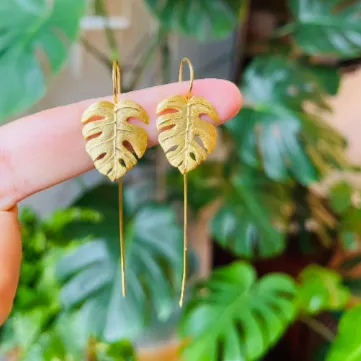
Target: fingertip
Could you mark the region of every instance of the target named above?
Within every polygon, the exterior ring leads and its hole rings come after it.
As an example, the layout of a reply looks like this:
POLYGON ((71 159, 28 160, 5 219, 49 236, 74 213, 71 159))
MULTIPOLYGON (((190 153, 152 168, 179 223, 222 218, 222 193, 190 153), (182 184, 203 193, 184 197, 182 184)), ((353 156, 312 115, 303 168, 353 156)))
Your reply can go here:
POLYGON ((193 92, 203 96, 213 104, 216 108, 218 112, 220 119, 222 123, 234 117, 238 113, 241 108, 242 104, 242 97, 241 93, 239 89, 233 82, 226 80, 214 78, 205 79, 196 81, 193 92))

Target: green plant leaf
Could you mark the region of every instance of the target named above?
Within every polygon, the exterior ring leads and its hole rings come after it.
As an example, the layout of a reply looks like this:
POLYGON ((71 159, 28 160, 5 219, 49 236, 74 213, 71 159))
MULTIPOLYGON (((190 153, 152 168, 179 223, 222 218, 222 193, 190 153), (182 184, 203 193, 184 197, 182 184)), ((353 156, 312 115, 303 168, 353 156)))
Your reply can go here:
POLYGON ((0 93, 0 122, 13 114, 26 110, 44 95, 46 86, 45 75, 45 68, 49 68, 50 73, 55 74, 60 70, 67 57, 69 42, 74 41, 78 33, 80 18, 85 10, 86 0, 80 0, 76 1, 68 0, 47 1, 43 0, 19 1, 3 0, 0 7, 0 77, 7 90, 0 93))
POLYGON ((154 0, 145 0, 150 9, 156 16, 163 27, 168 30, 181 32, 187 35, 194 36, 201 40, 205 40, 211 37, 219 38, 228 35, 236 26, 240 19, 239 15, 242 6, 245 2, 242 0, 214 0, 210 1, 206 0, 168 0, 164 1, 154 0))
POLYGON ((330 67, 315 65, 307 64, 307 71, 310 77, 313 77, 320 87, 329 95, 336 95, 338 91, 340 86, 341 76, 340 72, 334 67, 330 67))
POLYGON ((347 183, 349 182, 340 182, 331 188, 329 192, 329 196, 330 204, 336 212, 341 213, 348 209, 348 208, 352 206, 352 195, 353 191, 350 184, 347 183))
POLYGON ((361 4, 357 1, 348 6, 345 6, 345 1, 339 0, 310 0, 306 2, 303 0, 289 0, 291 10, 295 18, 295 22, 292 25, 292 31, 295 41, 305 53, 312 55, 332 55, 344 57, 352 57, 361 54, 361 4))
POLYGON ((356 306, 345 313, 341 319, 340 322, 337 336, 336 337, 330 348, 330 350, 327 356, 326 361, 357 361, 361 359, 361 334, 359 326, 361 322, 361 306, 356 306))
POLYGON ((98 361, 136 361, 136 357, 134 348, 133 348, 132 344, 127 341, 119 341, 117 342, 108 344, 100 343, 96 344, 95 349, 95 355, 96 355, 95 359, 98 361))
POLYGON ((211 226, 212 233, 219 245, 229 250, 236 255, 246 257, 266 257, 273 256, 280 253, 285 248, 285 236, 284 232, 290 212, 289 196, 287 193, 287 186, 280 186, 271 181, 267 180, 262 172, 243 169, 240 173, 231 180, 232 185, 223 205, 218 211, 212 221, 211 226))
POLYGON ((103 215, 104 220, 97 224, 82 225, 78 229, 73 226, 70 233, 74 236, 87 234, 99 238, 80 246, 58 263, 57 272, 64 284, 61 293, 63 304, 67 309, 80 306, 80 311, 90 333, 101 339, 111 342, 124 338, 132 338, 139 334, 154 311, 159 318, 165 320, 169 317, 174 309, 178 295, 179 283, 182 270, 182 234, 176 221, 175 215, 169 207, 151 204, 145 205, 130 219, 126 217, 125 231, 127 294, 124 299, 121 294, 120 264, 119 255, 119 232, 116 188, 111 186, 101 186, 87 193, 76 203, 94 209, 103 215), (97 197, 102 194, 102 198, 97 197))
POLYGON ((294 282, 287 276, 282 274, 270 274, 257 281, 255 271, 248 263, 238 262, 214 271, 210 279, 204 284, 199 293, 186 309, 181 328, 182 335, 190 338, 190 343, 186 345, 183 353, 184 361, 245 360, 249 361, 258 360, 280 337, 295 317, 295 309, 294 300, 296 289, 294 282))
POLYGON ((301 272, 300 277, 300 284, 297 297, 297 302, 300 312, 303 313, 314 315, 326 310, 330 311, 341 310, 344 308, 350 297, 350 291, 342 283, 342 277, 336 271, 315 265, 310 265, 301 272))
POLYGON ((57 319, 51 329, 46 332, 43 332, 35 342, 35 340, 27 352, 22 354, 21 361, 32 361, 39 360, 43 361, 66 360, 80 360, 85 359, 87 342, 87 337, 83 327, 79 325, 77 316, 69 314, 61 314, 57 319))
POLYGON ((320 85, 320 80, 314 74, 313 68, 311 72, 299 62, 291 61, 281 57, 260 57, 255 59, 247 69, 244 78, 243 92, 246 105, 234 119, 226 125, 235 141, 238 154, 246 163, 252 166, 257 166, 261 163, 269 177, 274 180, 284 180, 290 177, 297 179, 300 183, 307 185, 317 180, 320 175, 331 167, 337 168, 346 165, 342 154, 347 144, 341 135, 315 116, 305 112, 304 108, 305 102, 310 102, 321 108, 328 107, 323 99, 326 93, 323 89, 325 84, 320 85))

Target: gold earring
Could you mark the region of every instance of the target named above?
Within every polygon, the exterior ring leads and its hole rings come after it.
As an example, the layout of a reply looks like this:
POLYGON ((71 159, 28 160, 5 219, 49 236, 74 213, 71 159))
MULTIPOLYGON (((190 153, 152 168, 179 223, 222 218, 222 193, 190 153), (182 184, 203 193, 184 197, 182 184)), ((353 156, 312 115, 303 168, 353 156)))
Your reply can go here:
POLYGON ((194 75, 193 67, 188 57, 181 60, 179 71, 179 82, 182 82, 183 63, 188 63, 190 74, 190 83, 188 92, 186 96, 180 95, 175 95, 165 99, 157 107, 156 112, 158 116, 157 123, 157 128, 159 132, 159 143, 163 149, 169 162, 172 166, 177 167, 184 177, 184 235, 183 272, 181 294, 179 303, 181 307, 183 303, 187 269, 187 181, 186 174, 201 164, 214 149, 216 144, 216 130, 214 126, 208 122, 201 119, 201 115, 206 115, 215 123, 219 123, 219 117, 215 108, 209 101, 202 97, 198 96, 191 96, 191 92, 193 87, 194 75))
POLYGON ((149 124, 149 117, 145 110, 138 104, 130 100, 118 100, 118 96, 121 92, 120 69, 118 62, 114 60, 113 65, 113 89, 114 103, 107 101, 99 101, 91 105, 84 113, 81 120, 83 127, 83 136, 86 142, 86 150, 94 163, 95 168, 102 174, 107 176, 112 181, 118 181, 119 193, 119 222, 121 263, 122 279, 122 293, 124 297, 126 292, 125 281, 125 266, 124 245, 122 191, 122 178, 128 171, 134 167, 145 152, 148 144, 148 139, 147 132, 141 127, 132 124, 128 122, 129 118, 136 118, 140 120, 145 124, 149 124))

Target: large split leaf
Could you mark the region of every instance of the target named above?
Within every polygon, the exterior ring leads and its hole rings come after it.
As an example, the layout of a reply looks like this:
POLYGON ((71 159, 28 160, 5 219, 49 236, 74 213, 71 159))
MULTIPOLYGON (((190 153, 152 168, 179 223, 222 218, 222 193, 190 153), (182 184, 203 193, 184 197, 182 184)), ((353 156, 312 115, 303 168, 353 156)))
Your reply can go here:
POLYGON ((25 110, 36 102, 44 95, 46 86, 44 70, 44 63, 48 63, 51 73, 56 74, 67 59, 69 43, 77 38, 79 26, 79 21, 85 10, 86 0, 56 0, 52 1, 40 0, 20 1, 2 0, 0 6, 0 76, 2 84, 6 84, 6 88, 0 93, 0 122, 14 113, 25 110))
POLYGON ((61 293, 63 303, 67 308, 80 307, 80 311, 89 332, 108 341, 115 341, 125 337, 134 337, 140 333, 155 311, 158 318, 165 320, 172 312, 176 303, 182 269, 182 234, 177 224, 175 215, 168 207, 148 204, 144 206, 131 219, 125 218, 126 222, 125 234, 127 295, 123 298, 121 292, 117 199, 116 187, 103 186, 86 194, 77 202, 77 206, 84 206, 95 209, 102 213, 104 221, 98 224, 75 226, 68 229, 67 234, 75 236, 93 235, 99 239, 81 245, 59 263, 57 268, 58 274, 64 283, 61 293))
POLYGON ((91 105, 84 113, 81 120, 83 125, 83 135, 86 142, 86 150, 92 159, 97 170, 104 175, 108 176, 111 181, 118 180, 137 164, 138 159, 142 157, 148 145, 148 139, 147 132, 141 127, 128 122, 130 118, 135 118, 140 120, 146 124, 149 124, 149 117, 146 111, 138 104, 130 100, 123 100, 116 104, 106 101, 100 101, 91 105), (130 146, 132 150, 128 149, 130 146))
POLYGON ((185 0, 146 0, 151 11, 156 15, 162 26, 169 30, 180 31, 188 35, 195 36, 204 41, 210 37, 223 37, 229 34, 235 28, 238 23, 240 10, 245 1, 241 0, 185 0))
POLYGON ((235 140, 239 156, 250 165, 256 166, 261 162, 268 176, 275 180, 284 180, 291 176, 306 185, 318 179, 319 173, 325 171, 328 166, 338 167, 344 165, 343 152, 345 145, 344 139, 335 131, 315 116, 305 113, 304 109, 305 101, 313 103, 319 107, 326 107, 322 95, 326 94, 324 80, 320 83, 320 79, 314 75, 314 68, 310 71, 299 64, 279 57, 262 57, 257 59, 250 65, 245 74, 245 83, 243 89, 246 105, 236 118, 227 124, 235 140))
POLYGON ((209 101, 202 97, 198 96, 194 96, 189 99, 184 96, 178 95, 167 98, 158 104, 156 112, 158 116, 157 123, 157 127, 159 131, 159 142, 165 153, 167 158, 171 165, 178 168, 183 175, 192 170, 205 160, 209 154, 213 151, 216 144, 216 129, 212 124, 202 119, 201 116, 205 115, 211 118, 215 122, 219 122, 219 117, 215 108, 209 101))
POLYGON ((361 306, 357 306, 349 310, 341 319, 337 336, 332 344, 329 352, 327 356, 326 361, 357 361, 361 359, 361 332, 359 326, 361 322, 361 306))
POLYGON ((21 357, 21 361, 32 361, 37 360, 46 361, 80 359, 86 358, 88 337, 84 327, 78 323, 78 318, 73 315, 67 314, 61 314, 56 320, 52 328, 40 334, 38 338, 30 346, 29 350, 21 357))
POLYGON ((287 276, 282 274, 270 274, 257 281, 255 270, 249 265, 245 263, 236 263, 216 270, 187 309, 181 327, 182 335, 190 338, 190 342, 185 348, 183 355, 185 361, 246 360, 250 361, 259 359, 281 336, 295 316, 295 309, 294 300, 296 289, 294 282, 287 276))
POLYGON ((285 231, 287 220, 291 210, 287 191, 287 187, 280 186, 266 179, 264 173, 244 169, 231 182, 231 187, 223 205, 216 214, 212 222, 211 227, 212 233, 218 243, 223 247, 228 249, 233 253, 245 257, 267 257, 278 254, 285 248, 285 231))
POLYGON ((349 6, 345 6, 345 1, 339 0, 290 0, 290 7, 295 17, 295 21, 292 25, 292 31, 296 42, 307 54, 318 55, 335 55, 343 57, 358 56, 361 52, 361 6, 360 2, 356 1, 349 6))
POLYGON ((297 298, 300 311, 307 314, 316 314, 326 310, 342 310, 348 301, 350 296, 350 292, 342 283, 342 277, 336 271, 315 265, 311 265, 304 269, 301 274, 300 277, 301 284, 300 284, 297 298))

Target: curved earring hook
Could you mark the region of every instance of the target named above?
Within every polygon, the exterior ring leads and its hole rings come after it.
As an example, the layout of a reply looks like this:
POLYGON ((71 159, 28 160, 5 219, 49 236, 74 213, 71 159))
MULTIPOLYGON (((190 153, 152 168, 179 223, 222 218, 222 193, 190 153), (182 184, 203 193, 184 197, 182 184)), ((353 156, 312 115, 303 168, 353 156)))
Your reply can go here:
POLYGON ((121 94, 121 79, 120 68, 119 64, 117 60, 114 60, 113 63, 112 73, 113 87, 113 91, 114 103, 117 104, 118 102, 118 94, 121 94))
POLYGON ((179 71, 179 82, 182 82, 183 80, 183 64, 186 63, 188 64, 190 75, 189 88, 187 96, 188 98, 190 97, 193 86, 194 78, 194 70, 193 66, 191 62, 188 58, 184 57, 181 61, 179 71))

